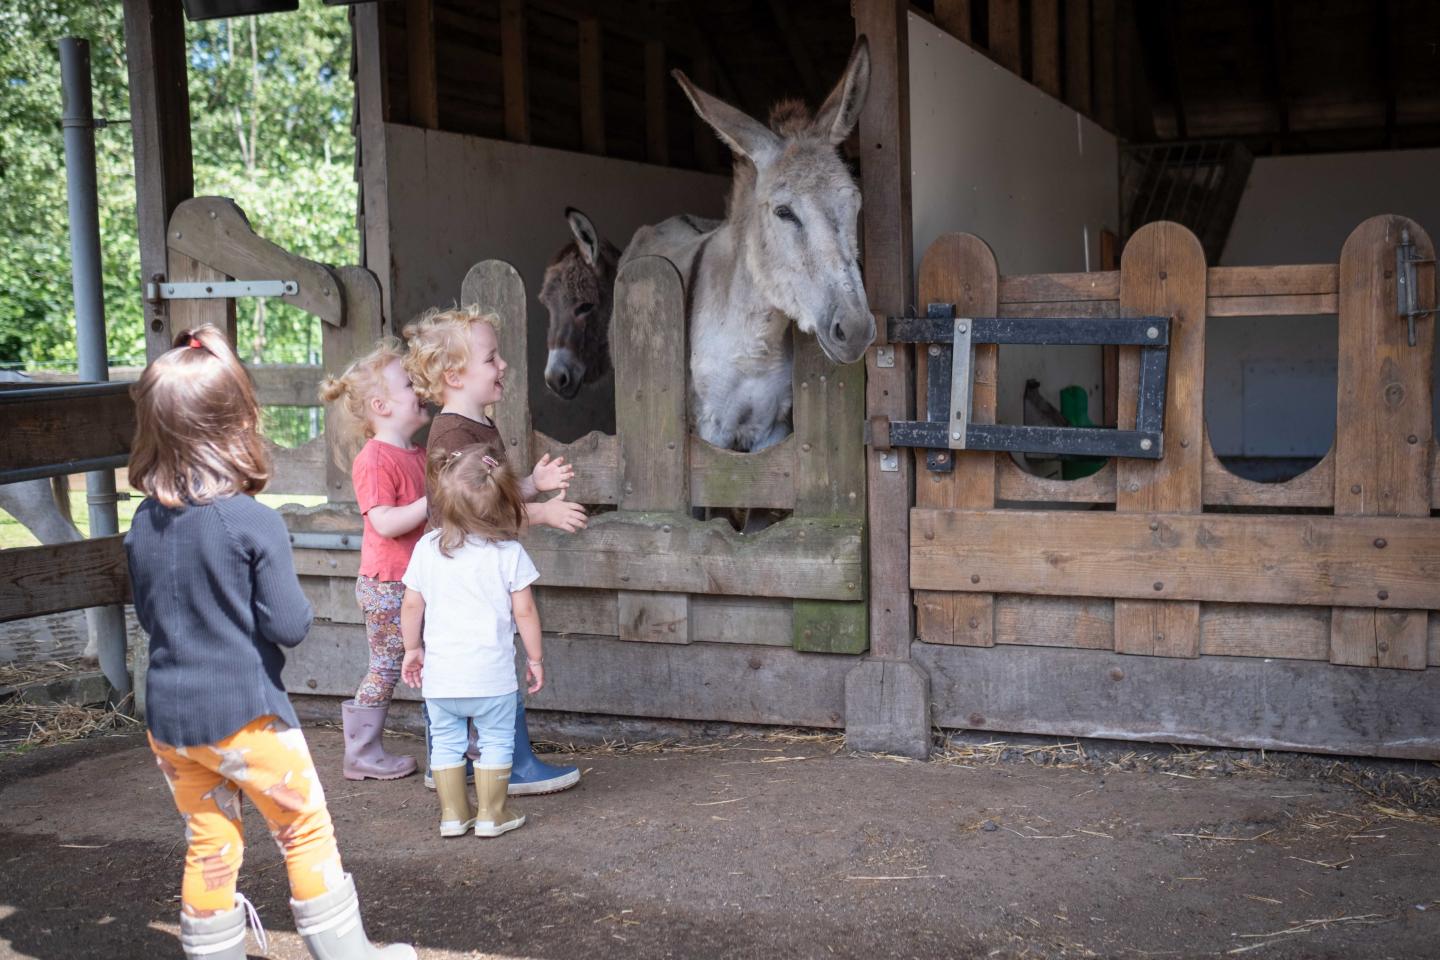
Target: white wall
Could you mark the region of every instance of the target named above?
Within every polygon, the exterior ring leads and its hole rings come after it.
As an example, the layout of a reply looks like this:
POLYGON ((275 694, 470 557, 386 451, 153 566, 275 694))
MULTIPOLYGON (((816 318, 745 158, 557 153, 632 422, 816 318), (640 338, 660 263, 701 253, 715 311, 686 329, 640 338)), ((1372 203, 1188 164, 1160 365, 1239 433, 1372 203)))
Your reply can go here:
POLYGON ((458 299, 463 278, 473 264, 491 258, 509 261, 524 278, 529 301, 530 393, 534 425, 560 440, 571 440, 614 417, 597 410, 598 388, 586 387, 572 402, 556 398, 543 384, 547 314, 537 297, 544 270, 552 255, 572 239, 562 212, 569 205, 587 212, 599 232, 622 250, 637 227, 683 213, 721 217, 729 178, 393 124, 385 127, 388 168, 393 312, 401 324, 430 306, 449 306, 458 299))
MULTIPOLYGON (((944 232, 968 232, 980 236, 994 249, 1002 275, 1099 270, 1099 233, 1118 226, 1117 140, 1095 124, 920 17, 909 18, 913 235, 916 266, 930 243, 944 232)), ((1026 378, 1038 378, 1047 397, 1057 405, 1061 388, 1078 383, 1089 391, 1091 418, 1099 423, 1102 413, 1100 348, 1001 347, 999 381, 999 420, 1021 423, 1021 402, 1026 378)))
MULTIPOLYGON (((1440 235, 1440 150, 1415 150, 1256 159, 1220 263, 1226 266, 1337 262, 1345 239, 1364 220, 1379 214, 1402 214, 1415 220, 1435 238, 1440 235)), ((1219 455, 1321 457, 1334 439, 1337 320, 1332 316, 1316 318, 1211 318, 1207 340, 1207 418, 1212 442, 1219 455)))

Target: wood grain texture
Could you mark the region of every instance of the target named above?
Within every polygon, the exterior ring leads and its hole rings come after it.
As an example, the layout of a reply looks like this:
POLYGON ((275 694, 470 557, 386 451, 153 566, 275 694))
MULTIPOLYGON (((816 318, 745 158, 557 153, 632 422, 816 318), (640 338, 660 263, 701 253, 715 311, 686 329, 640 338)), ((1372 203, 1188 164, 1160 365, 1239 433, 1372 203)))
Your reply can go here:
MULTIPOLYGON (((796 509, 796 452, 800 442, 794 433, 778 444, 756 453, 745 453, 717 448, 693 433, 689 438, 690 500, 692 506, 791 509, 796 509)), ((851 462, 854 470, 863 472, 863 446, 851 462)), ((863 511, 863 492, 859 502, 863 511)))
POLYGON ((1043 91, 1056 99, 1060 98, 1062 90, 1062 78, 1060 48, 1061 34, 1060 0, 1030 0, 1031 65, 1032 82, 1043 91))
POLYGON ((563 456, 568 463, 579 465, 567 495, 574 502, 590 505, 611 505, 619 503, 621 485, 619 459, 619 441, 615 435, 592 431, 570 443, 562 443, 539 431, 533 431, 531 449, 536 458, 549 454, 552 459, 563 456))
POLYGON ((1092 107, 1091 88, 1091 45, 1090 0, 1065 0, 1065 101, 1081 114, 1089 115, 1092 107))
POLYGON ((130 450, 136 427, 135 409, 126 384, 118 383, 89 396, 30 398, 7 397, 8 390, 0 390, 0 416, 5 422, 4 444, 0 446, 0 470, 19 470, 127 454, 130 450))
POLYGON ((1114 460, 1107 461, 1100 470, 1090 476, 1070 481, 1039 477, 1025 471, 1008 456, 996 457, 996 500, 1000 501, 1041 503, 1052 502, 1101 504, 1114 503, 1116 498, 1116 469, 1114 460))
POLYGON ((526 33, 525 0, 500 0, 500 21, 504 122, 506 139, 519 143, 529 143, 531 138, 529 107, 529 78, 526 33))
MULTIPOLYGON (((1407 229, 1420 258, 1434 257, 1434 247, 1421 226, 1403 217, 1385 216, 1367 219, 1352 232, 1342 249, 1339 268, 1339 350, 1337 420, 1335 447, 1334 502, 1336 516, 1429 517, 1431 498, 1429 478, 1432 419, 1434 320, 1429 316, 1417 320, 1417 344, 1408 346, 1406 324, 1396 318, 1395 250, 1407 229)), ((1336 612, 1332 617, 1330 659, 1335 664, 1420 669, 1426 665, 1427 614, 1418 608, 1402 614, 1389 605, 1386 610, 1336 612)), ((1434 308, 1434 281, 1418 283, 1420 308, 1434 308)))
POLYGON ((1216 456, 1210 443, 1207 430, 1204 444, 1203 487, 1205 505, 1292 507, 1332 507, 1334 502, 1334 480, 1335 456, 1333 447, 1320 462, 1303 473, 1289 480, 1275 483, 1263 483, 1247 479, 1231 473, 1216 456))
POLYGON ((412 125, 432 129, 440 129, 439 104, 436 65, 436 27, 433 0, 406 0, 405 17, 406 25, 406 64, 410 113, 409 121, 412 125))
POLYGON ((864 445, 863 440, 865 370, 863 362, 837 367, 827 359, 813 337, 797 336, 795 351, 792 448, 795 476, 795 510, 799 515, 863 518, 865 507, 864 445))
MULTIPOLYGON (((192 330, 206 323, 213 324, 223 332, 234 348, 237 334, 235 304, 233 299, 170 300, 168 308, 172 335, 177 336, 183 331, 192 330)), ((225 273, 171 247, 168 280, 175 282, 222 282, 231 278, 225 273)))
MULTIPOLYGON (((1120 310, 1124 316, 1171 316, 1169 372, 1164 421, 1164 459, 1157 461, 1121 460, 1117 468, 1117 513, 1200 513, 1203 508, 1204 385, 1206 308, 1206 267, 1203 250, 1192 233, 1177 223, 1162 222, 1145 225, 1132 236, 1121 256, 1120 310)), ((1200 633, 1198 604, 1116 600, 1116 650, 1123 653, 1187 657, 1199 656, 1200 633)), ((1139 348, 1121 348, 1117 421, 1123 427, 1132 427, 1137 413, 1139 348)), ((1172 571, 1163 567, 1153 571, 1156 580, 1167 579, 1172 571)))
POLYGON ((130 602, 130 582, 122 535, 33 547, 13 548, 0 551, 0 623, 52 613, 130 602))
MULTIPOLYGON (((1084 511, 976 510, 915 509, 911 519, 917 534, 911 556, 911 576, 917 589, 979 591, 1068 596, 1175 599, 1189 601, 1383 607, 1393 610, 1440 608, 1440 541, 1429 518, 1349 517, 1163 513, 1137 514, 1084 511)), ((1122 621, 1117 608, 1117 649, 1122 621)))
POLYGON ((1007 69, 1017 74, 1021 73, 1021 0, 988 0, 988 51, 991 57, 1007 69))
POLYGON ((363 4, 354 9, 354 43, 360 206, 363 223, 362 242, 362 263, 376 274, 382 289, 382 315, 393 320, 392 282, 393 270, 390 247, 389 189, 390 183, 384 125, 388 119, 388 90, 385 53, 386 31, 379 4, 363 4))
POLYGON ((523 280, 513 266, 503 261, 486 260, 470 268, 462 282, 461 305, 474 305, 498 316, 497 333, 500 354, 509 365, 505 377, 508 385, 503 401, 495 406, 494 421, 507 446, 507 454, 511 467, 522 477, 530 472, 538 456, 532 445, 532 422, 528 392, 529 374, 526 294, 523 280))
MULTIPOLYGON (((324 369, 337 372, 371 349, 384 332, 379 283, 374 274, 364 267, 344 266, 334 270, 344 305, 345 325, 338 327, 324 326, 322 340, 322 356, 324 369)), ((345 434, 335 421, 336 412, 328 405, 324 412, 325 422, 324 438, 328 455, 325 459, 324 488, 331 501, 345 501, 355 499, 347 451, 338 445, 345 434)))

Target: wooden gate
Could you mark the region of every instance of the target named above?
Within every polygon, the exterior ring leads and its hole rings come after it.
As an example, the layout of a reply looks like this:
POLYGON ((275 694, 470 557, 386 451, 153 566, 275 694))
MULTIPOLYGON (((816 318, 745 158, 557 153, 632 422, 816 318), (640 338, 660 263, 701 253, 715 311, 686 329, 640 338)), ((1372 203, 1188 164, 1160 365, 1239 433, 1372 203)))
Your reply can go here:
MULTIPOLYGON (((1400 731, 1434 708, 1420 702, 1433 684, 1404 675, 1440 660, 1440 528, 1432 420, 1434 323, 1430 312, 1416 319, 1414 346, 1397 307, 1397 250, 1406 231, 1419 259, 1434 257, 1430 239, 1415 222, 1391 215, 1365 221, 1349 236, 1336 265, 1207 269, 1198 240, 1177 223, 1142 227, 1126 246, 1119 272, 1001 277, 990 249, 973 235, 944 235, 926 252, 919 273, 920 303, 954 303, 957 316, 1170 316, 1173 324, 1162 461, 1114 460, 1090 478, 1067 483, 1030 476, 1004 455, 958 451, 953 472, 930 472, 917 457, 909 576, 917 609, 917 658, 933 671, 938 722, 953 726, 1419 756, 1440 756, 1436 739, 1407 741, 1400 731), (1288 482, 1263 484, 1230 474, 1211 450, 1204 429, 1206 316, 1324 315, 1339 314, 1338 410, 1334 448, 1317 466, 1288 482), (1235 682, 1230 657, 1329 662, 1328 674, 1279 672, 1235 682), (1152 670, 1131 659, 1056 650, 1022 661, 999 650, 1016 644, 1196 662, 1195 667, 1152 670), (996 648, 989 662, 981 651, 960 663, 933 645, 996 648), (1305 715, 1270 720, 1284 676, 1283 703, 1305 715), (1210 712, 1248 715, 1252 724, 1214 719, 1210 712), (1377 699, 1346 712, 1344 698, 1377 699), (1311 716, 1316 701, 1337 721, 1311 716), (1380 668, 1360 678, 1353 667, 1380 668)), ((996 347, 975 347, 972 420, 995 422, 996 347)), ((1120 348, 1120 427, 1134 426, 1139 348, 1120 348)), ((1418 310, 1434 309, 1434 268, 1419 266, 1418 310)), ((924 410, 926 355, 917 350, 917 402, 924 410)))

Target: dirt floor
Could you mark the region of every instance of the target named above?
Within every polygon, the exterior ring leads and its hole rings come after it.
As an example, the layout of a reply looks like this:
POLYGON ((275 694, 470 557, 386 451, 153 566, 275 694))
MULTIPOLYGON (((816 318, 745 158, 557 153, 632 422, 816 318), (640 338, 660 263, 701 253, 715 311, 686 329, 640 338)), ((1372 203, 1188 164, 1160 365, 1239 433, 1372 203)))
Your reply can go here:
MULTIPOLYGON (((423 958, 1090 957, 1420 958, 1440 956, 1440 790, 1431 765, 1386 765, 1136 746, 954 743, 941 760, 925 764, 847 754, 836 737, 784 733, 703 743, 583 748, 573 755, 585 773, 577 789, 523 803, 531 823, 500 840, 438 838, 433 797, 417 780, 354 784, 341 779, 339 732, 322 726, 309 731, 348 867, 357 878, 372 936, 413 941, 423 958)), ((141 737, 131 730, 0 758, 0 958, 177 958, 177 891, 183 849, 182 830, 141 737)), ((304 958, 289 915, 282 862, 251 810, 242 888, 255 902, 270 931, 270 958, 304 958)), ((399 747, 418 754, 418 741, 399 738, 399 747)))

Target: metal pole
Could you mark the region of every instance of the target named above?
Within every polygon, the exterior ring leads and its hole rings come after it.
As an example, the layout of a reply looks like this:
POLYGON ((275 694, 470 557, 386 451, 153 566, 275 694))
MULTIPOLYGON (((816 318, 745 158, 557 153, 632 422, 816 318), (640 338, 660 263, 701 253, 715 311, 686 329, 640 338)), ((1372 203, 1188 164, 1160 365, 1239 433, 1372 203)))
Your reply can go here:
MULTIPOLYGON (((90 53, 88 40, 70 37, 59 41, 63 103, 62 114, 72 259, 72 281, 76 313, 79 374, 81 381, 108 381, 108 359, 101 268, 90 53)), ((102 671, 119 700, 132 690, 126 662, 127 640, 123 607, 109 606, 86 611, 92 640, 98 652, 102 671)), ((91 537, 113 536, 119 532, 113 471, 86 473, 88 511, 91 537)))

